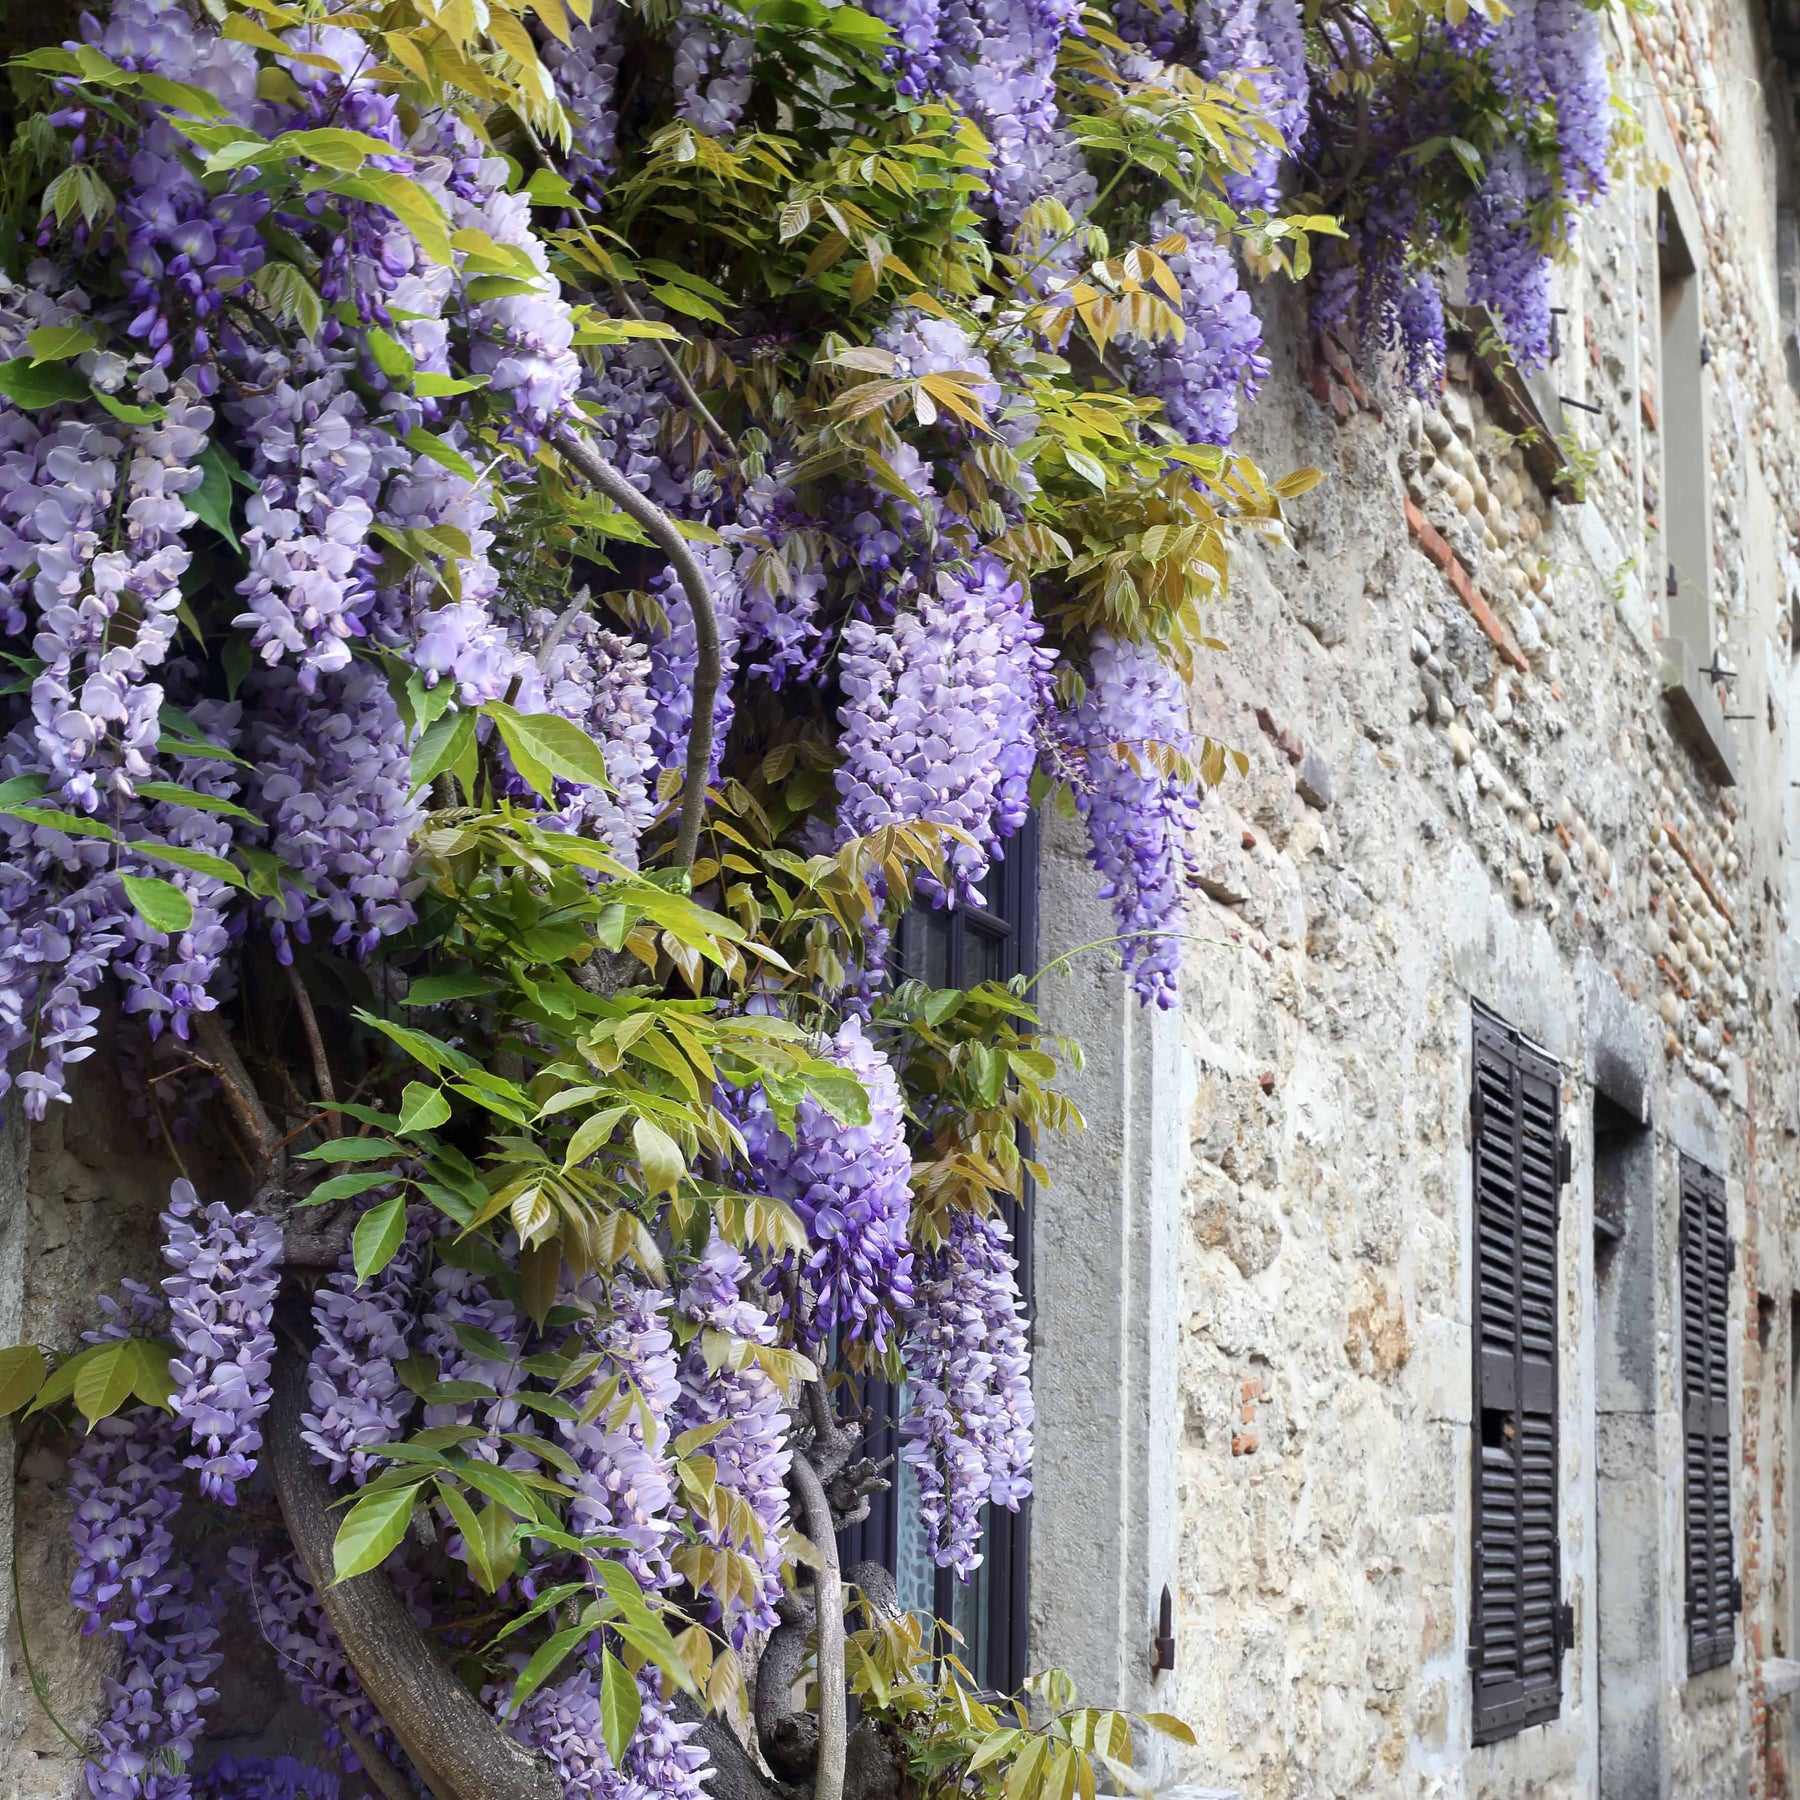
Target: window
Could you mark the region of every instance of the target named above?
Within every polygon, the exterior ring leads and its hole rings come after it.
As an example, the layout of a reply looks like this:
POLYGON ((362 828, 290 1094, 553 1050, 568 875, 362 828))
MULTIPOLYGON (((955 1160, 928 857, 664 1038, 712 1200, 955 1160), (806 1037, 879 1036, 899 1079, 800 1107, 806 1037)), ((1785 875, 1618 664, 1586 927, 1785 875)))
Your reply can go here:
POLYGON ((1687 1586, 1688 1671, 1697 1673, 1730 1663, 1734 1650, 1735 1620, 1742 1593, 1734 1569, 1731 1517, 1732 1472, 1729 1421, 1728 1331, 1734 1247, 1729 1237, 1723 1182, 1717 1174, 1685 1156, 1681 1159, 1680 1228, 1682 1380, 1687 1586))
MULTIPOLYGON (((840 1535, 840 1557, 845 1566, 862 1559, 880 1562, 894 1573, 902 1605, 924 1617, 948 1620, 963 1639, 956 1652, 984 1687, 1004 1694, 1015 1690, 1027 1675, 1030 1500, 1016 1513, 989 1507, 984 1527, 982 1563, 966 1584, 934 1566, 926 1545, 915 1478, 900 1457, 899 1421, 906 1411, 905 1389, 883 1381, 865 1382, 862 1397, 871 1419, 866 1454, 879 1463, 890 1457, 888 1491, 872 1496, 868 1518, 840 1535)), ((943 910, 917 905, 903 918, 896 949, 900 972, 934 986, 970 986, 986 979, 1003 979, 1035 969, 1037 826, 1033 818, 1006 845, 984 884, 981 905, 943 910)), ((1032 1303, 1032 1254, 1029 1207, 1003 1207, 1013 1234, 1020 1289, 1029 1314, 1032 1303)))
POLYGON ((1698 264, 1668 192, 1659 195, 1658 244, 1660 278, 1661 364, 1658 421, 1663 447, 1662 505, 1667 562, 1667 617, 1670 634, 1682 640, 1696 669, 1712 662, 1711 569, 1709 479, 1702 372, 1705 357, 1698 264))
POLYGON ((1561 1599, 1558 1485, 1557 1373, 1558 1215, 1568 1162, 1560 1134, 1561 1077, 1557 1063, 1493 1015, 1477 1007, 1474 1020, 1473 1167, 1475 1244, 1474 1341, 1474 1570, 1469 1658, 1474 1682, 1474 1741, 1492 1742, 1559 1714, 1562 1655, 1572 1634, 1572 1620, 1561 1599))

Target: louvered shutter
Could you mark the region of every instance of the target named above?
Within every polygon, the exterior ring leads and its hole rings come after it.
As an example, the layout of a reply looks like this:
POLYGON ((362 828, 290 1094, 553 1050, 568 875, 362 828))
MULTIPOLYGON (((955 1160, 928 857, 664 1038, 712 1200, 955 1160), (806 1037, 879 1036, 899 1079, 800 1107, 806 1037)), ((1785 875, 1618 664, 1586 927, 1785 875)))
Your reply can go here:
POLYGON ((1734 1569, 1731 1511, 1732 1471, 1729 1420, 1728 1332, 1730 1312, 1730 1272, 1734 1262, 1722 1178, 1684 1156, 1681 1161, 1681 1306, 1688 1647, 1689 1670, 1695 1673, 1727 1664, 1732 1660, 1740 1591, 1734 1569))
POLYGON ((1474 1027, 1475 1367, 1474 1575, 1470 1654, 1474 1683, 1474 1741, 1480 1743, 1508 1736, 1559 1713, 1561 1658, 1570 1629, 1561 1598, 1558 1493, 1557 1374, 1557 1232, 1561 1185, 1566 1176, 1560 1133, 1560 1072, 1556 1064, 1496 1017, 1477 1008, 1474 1027))

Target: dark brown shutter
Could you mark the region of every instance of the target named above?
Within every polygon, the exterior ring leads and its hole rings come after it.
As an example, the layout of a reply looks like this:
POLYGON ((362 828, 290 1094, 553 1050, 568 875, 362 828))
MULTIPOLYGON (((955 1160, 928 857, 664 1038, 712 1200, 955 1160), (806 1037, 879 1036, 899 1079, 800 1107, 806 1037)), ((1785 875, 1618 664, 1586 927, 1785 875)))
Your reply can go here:
POLYGON ((1689 1670, 1697 1673, 1732 1661, 1739 1596, 1732 1541, 1728 1339, 1732 1253, 1722 1178, 1684 1156, 1681 1160, 1681 1304, 1688 1648, 1689 1670))
POLYGON ((1470 1657, 1474 1680, 1474 1739, 1478 1744, 1507 1736, 1559 1714, 1561 1658, 1570 1631, 1561 1599, 1558 1494, 1557 1373, 1558 1326, 1557 1233, 1561 1188, 1567 1174, 1560 1134, 1560 1072, 1555 1062, 1494 1016, 1477 1007, 1474 1021, 1475 1369, 1474 1573, 1470 1657))

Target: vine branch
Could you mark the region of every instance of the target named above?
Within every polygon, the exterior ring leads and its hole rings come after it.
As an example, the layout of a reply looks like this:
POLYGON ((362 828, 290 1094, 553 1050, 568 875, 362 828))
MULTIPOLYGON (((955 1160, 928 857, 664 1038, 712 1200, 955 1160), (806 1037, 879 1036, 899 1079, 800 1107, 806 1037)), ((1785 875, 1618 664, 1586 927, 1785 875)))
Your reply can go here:
POLYGON ((820 1562, 814 1574, 819 1739, 812 1800, 843 1800, 847 1740, 846 1665, 843 1592, 833 1518, 823 1482, 806 1455, 795 1452, 789 1477, 804 1520, 807 1535, 819 1553, 820 1562))
POLYGON ((335 1583, 332 1495, 300 1435, 306 1401, 306 1347, 311 1337, 308 1311, 299 1307, 275 1359, 265 1454, 285 1523, 303 1565, 364 1691, 438 1800, 563 1800, 561 1784, 547 1764, 508 1737, 435 1652, 379 1569, 335 1583))
POLYGON ((320 1099, 327 1108, 335 1107, 335 1093, 323 1037, 311 999, 296 967, 291 962, 285 965, 286 978, 301 1019, 320 1099))
POLYGON ((201 1011, 193 1015, 195 1027, 213 1073, 220 1081, 232 1111, 256 1152, 262 1170, 274 1162, 282 1141, 236 1048, 217 1011, 201 1011))
POLYGON ((714 741, 714 706, 722 671, 718 620, 700 563, 673 518, 631 483, 626 476, 574 430, 565 428, 556 439, 562 457, 601 495, 640 525, 668 558, 681 583, 693 616, 697 657, 680 821, 675 847, 675 863, 681 868, 690 868, 697 856, 714 741))

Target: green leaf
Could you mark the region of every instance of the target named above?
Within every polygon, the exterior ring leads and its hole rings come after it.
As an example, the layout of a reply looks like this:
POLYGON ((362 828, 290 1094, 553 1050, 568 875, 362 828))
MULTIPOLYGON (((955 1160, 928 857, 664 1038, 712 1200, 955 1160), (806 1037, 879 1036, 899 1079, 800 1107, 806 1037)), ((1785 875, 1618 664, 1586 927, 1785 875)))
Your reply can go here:
POLYGON ((135 1398, 170 1413, 175 1384, 170 1367, 172 1347, 163 1340, 152 1341, 137 1339, 132 1341, 135 1352, 133 1391, 135 1398))
POLYGON ((558 1669, 576 1645, 589 1635, 590 1629, 582 1624, 562 1630, 551 1637, 536 1651, 519 1677, 507 1705, 509 1717, 558 1669))
POLYGON ((410 1135, 434 1129, 451 1118, 451 1108, 440 1089, 417 1082, 407 1082, 401 1098, 399 1131, 401 1135, 410 1135))
POLYGON ((116 210, 116 200, 109 189, 88 164, 76 164, 60 172, 45 189, 42 205, 43 216, 54 214, 60 226, 68 227, 77 214, 91 227, 103 222, 116 210))
POLYGON ((641 1117, 633 1125, 633 1140, 644 1171, 649 1193, 673 1192, 686 1171, 685 1163, 678 1146, 657 1124, 641 1117))
POLYGON ((378 1273, 390 1263, 404 1240, 406 1224, 404 1195, 396 1195, 371 1209, 358 1221, 353 1234, 353 1262, 359 1284, 378 1273))
POLYGON ((42 1353, 34 1344, 0 1347, 0 1416, 11 1414, 36 1396, 46 1379, 47 1365, 42 1353))
POLYGON ((137 783, 137 792, 140 797, 156 802, 184 806, 214 814, 238 818, 257 824, 263 823, 256 815, 232 800, 193 789, 180 784, 157 781, 137 783))
POLYGON ((132 1393, 139 1373, 135 1340, 123 1339, 96 1347, 95 1354, 85 1359, 73 1383, 73 1395, 78 1409, 91 1426, 114 1413, 132 1393))
POLYGON ((92 397, 111 415, 123 423, 134 426, 143 426, 156 423, 167 417, 167 409, 159 404, 142 405, 121 401, 111 394, 95 389, 92 397))
POLYGON ((96 347, 96 340, 92 332, 80 324, 66 323, 59 325, 37 327, 29 334, 27 342, 33 358, 40 363, 67 360, 96 347))
POLYGON ((91 398, 92 391, 87 380, 72 368, 60 363, 36 364, 29 355, 0 364, 0 393, 22 409, 33 410, 73 400, 91 398))
POLYGON ((415 426, 407 435, 405 442, 408 447, 436 462, 449 471, 471 482, 478 480, 478 472, 468 458, 437 434, 421 426, 415 426))
POLYGON ((409 986, 404 1002, 408 1006, 432 1006, 458 999, 482 997, 494 993, 500 984, 490 977, 469 973, 447 973, 422 977, 409 986))
MULTIPOLYGON (((330 184, 333 191, 384 206, 411 231, 425 255, 446 267, 454 261, 447 220, 438 202, 411 177, 390 171, 368 170, 330 184)), ((391 154, 392 146, 384 146, 383 154, 391 154)))
POLYGON ((323 323, 324 312, 322 300, 303 272, 292 263, 285 261, 270 261, 257 270, 250 284, 278 323, 295 327, 306 338, 316 337, 323 323))
POLYGON ((390 380, 403 381, 411 377, 415 366, 413 357, 391 334, 378 327, 372 327, 365 334, 365 342, 376 365, 390 380))
POLYGON ((438 718, 422 732, 412 751, 411 764, 412 787, 416 790, 425 787, 440 774, 454 766, 474 739, 476 716, 473 712, 461 711, 438 718))
POLYGON ((635 1734, 640 1719, 641 1699, 636 1681, 612 1653, 608 1650, 604 1655, 600 1701, 601 1721, 604 1740, 615 1765, 622 1766, 626 1750, 635 1734))
POLYGON ((489 385, 484 378, 460 378, 437 372, 424 371, 417 374, 414 380, 414 393, 420 397, 432 398, 449 397, 476 390, 489 385))
POLYGON ((41 774, 28 774, 11 778, 0 783, 0 808, 5 808, 17 803, 28 802, 42 795, 48 787, 48 778, 41 774))
POLYGON ((350 1510, 338 1532, 334 1545, 334 1581, 344 1581, 378 1566, 404 1539, 417 1491, 417 1482, 384 1491, 366 1493, 350 1510))
POLYGON ((210 439, 200 458, 202 482, 186 495, 186 503, 200 521, 215 530, 235 551, 242 549, 231 522, 232 502, 230 463, 229 455, 210 439))
POLYGON ((558 715, 546 713, 524 715, 501 702, 490 702, 482 710, 492 717, 518 772, 544 799, 553 799, 553 777, 589 786, 610 788, 604 757, 597 743, 580 727, 558 715))
POLYGON ((563 1168, 572 1168, 585 1160, 609 1141, 626 1111, 625 1107, 615 1106, 595 1113, 581 1123, 573 1134, 565 1152, 563 1168))
POLYGON ((101 822, 54 808, 22 803, 10 802, 0 806, 0 812, 20 819, 34 826, 60 831, 69 836, 82 836, 113 840, 113 830, 101 822))
POLYGON ((242 872, 229 862, 215 856, 157 840, 129 840, 122 847, 139 853, 153 860, 206 875, 232 886, 242 889, 249 886, 242 872))
POLYGON ((541 292, 541 279, 528 279, 515 275, 484 274, 473 277, 465 282, 465 294, 469 300, 477 303, 521 295, 533 295, 541 292))
POLYGON ((1197 1741, 1193 1730, 1177 1716, 1161 1712, 1151 1712, 1138 1715, 1142 1722, 1163 1735, 1188 1746, 1195 1746, 1197 1741))
POLYGON ((438 1493, 448 1510, 457 1529, 463 1536, 470 1570, 482 1591, 491 1594, 499 1586, 487 1555, 486 1539, 474 1512, 452 1478, 440 1475, 437 1482, 438 1493))
POLYGON ((394 1157, 401 1148, 388 1139, 368 1136, 354 1136, 337 1138, 298 1154, 301 1160, 314 1160, 338 1163, 367 1162, 394 1157))
POLYGON ((724 325, 727 319, 709 300, 671 283, 665 283, 649 289, 651 296, 672 310, 707 322, 724 325))
POLYGON ((323 1204, 359 1195, 394 1179, 391 1170, 373 1170, 351 1171, 329 1177, 315 1186, 300 1204, 305 1205, 323 1204))
POLYGON ((160 878, 122 874, 120 878, 129 899, 140 917, 155 930, 173 935, 186 931, 193 922, 193 908, 189 897, 177 886, 160 878))

